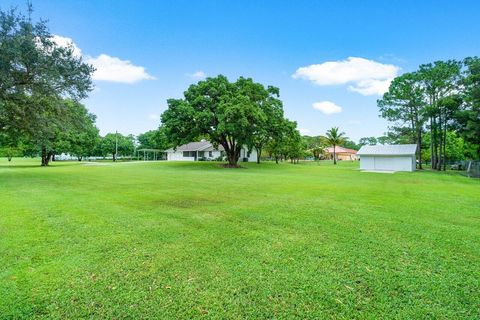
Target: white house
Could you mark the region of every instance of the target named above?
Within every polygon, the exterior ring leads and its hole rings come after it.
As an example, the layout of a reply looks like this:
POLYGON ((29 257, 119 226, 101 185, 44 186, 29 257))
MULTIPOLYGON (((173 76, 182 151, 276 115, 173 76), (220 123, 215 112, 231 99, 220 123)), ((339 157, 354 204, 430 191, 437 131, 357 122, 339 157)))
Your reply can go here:
MULTIPOLYGON (((210 142, 206 141, 201 141, 199 142, 193 142, 183 145, 179 146, 175 149, 171 148, 171 149, 166 150, 167 156, 167 160, 172 161, 187 161, 210 160, 214 160, 220 157, 224 157, 224 149, 220 144, 217 149, 210 142)), ((255 150, 253 150, 248 154, 248 148, 244 147, 241 149, 239 161, 248 162, 253 162, 257 160, 257 154, 255 150)))
POLYGON ((383 145, 365 146, 361 147, 357 154, 360 156, 360 170, 386 171, 415 171, 416 167, 416 159, 415 155, 417 146, 414 144, 406 144, 404 145, 383 145))
POLYGON ((55 155, 55 159, 56 161, 73 160, 78 160, 78 158, 69 154, 64 153, 60 153, 62 154, 55 155))

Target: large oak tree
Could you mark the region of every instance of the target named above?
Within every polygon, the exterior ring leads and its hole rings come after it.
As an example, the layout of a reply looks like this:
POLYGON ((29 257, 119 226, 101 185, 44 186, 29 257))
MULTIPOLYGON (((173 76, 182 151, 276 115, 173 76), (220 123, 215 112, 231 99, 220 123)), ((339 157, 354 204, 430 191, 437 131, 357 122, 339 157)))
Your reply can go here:
POLYGON ((279 92, 278 88, 270 87, 265 88, 262 84, 256 83, 251 79, 240 77, 236 82, 229 82, 225 76, 220 75, 213 78, 209 78, 191 86, 185 91, 183 99, 168 99, 168 108, 162 115, 161 119, 167 135, 174 147, 186 143, 205 137, 215 145, 220 145, 224 148, 229 165, 236 166, 243 146, 250 146, 263 147, 269 130, 273 130, 273 122, 279 115, 283 115, 281 102, 278 98, 279 92))

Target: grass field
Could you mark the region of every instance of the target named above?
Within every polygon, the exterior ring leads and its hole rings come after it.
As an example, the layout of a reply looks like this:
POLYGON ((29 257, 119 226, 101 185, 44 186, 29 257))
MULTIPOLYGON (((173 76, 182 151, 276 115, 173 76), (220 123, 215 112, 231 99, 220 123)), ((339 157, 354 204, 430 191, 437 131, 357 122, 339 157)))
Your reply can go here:
POLYGON ((245 169, 222 169, 215 163, 121 163, 113 165, 84 165, 77 163, 55 163, 49 168, 38 167, 38 161, 15 159, 12 166, 0 158, 0 318, 93 318, 235 319, 286 318, 437 319, 478 319, 480 315, 480 181, 453 174, 426 172, 383 174, 358 172, 357 163, 323 164, 247 164, 245 169))

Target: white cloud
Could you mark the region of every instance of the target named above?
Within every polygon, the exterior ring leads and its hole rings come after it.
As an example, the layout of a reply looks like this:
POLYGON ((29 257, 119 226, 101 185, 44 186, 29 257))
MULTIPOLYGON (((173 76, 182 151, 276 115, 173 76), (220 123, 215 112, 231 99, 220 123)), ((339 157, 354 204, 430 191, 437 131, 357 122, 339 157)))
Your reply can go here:
POLYGON ((371 79, 359 81, 354 85, 351 85, 347 88, 351 91, 359 93, 366 96, 371 95, 382 95, 388 91, 391 82, 393 78, 382 80, 377 80, 371 79))
POLYGON ((70 46, 73 50, 73 55, 77 57, 81 57, 82 56, 82 52, 80 48, 75 44, 71 38, 59 36, 60 35, 53 35, 52 39, 58 46, 63 47, 68 47, 70 46))
POLYGON ((363 95, 380 95, 387 91, 390 83, 398 74, 400 67, 390 64, 385 64, 370 60, 358 57, 350 57, 345 60, 339 61, 328 61, 320 64, 316 64, 298 68, 292 77, 296 79, 300 78, 308 80, 320 86, 349 84, 348 90, 357 92, 363 95))
POLYGON ((106 81, 131 84, 144 80, 154 80, 155 78, 146 72, 145 68, 141 66, 137 66, 131 63, 130 61, 111 56, 107 54, 101 54, 96 57, 86 56, 82 54, 82 50, 75 44, 71 38, 60 36, 54 34, 52 40, 60 46, 66 47, 71 45, 74 55, 78 57, 84 57, 86 62, 92 65, 96 69, 92 75, 92 79, 100 81, 106 81))
POLYGON ((299 131, 302 135, 306 135, 312 132, 310 131, 312 130, 305 128, 300 128, 298 129, 299 131))
POLYGON ((197 71, 191 74, 187 74, 187 76, 193 79, 204 79, 206 76, 205 72, 200 70, 198 71, 197 71))
POLYGON ((160 120, 160 116, 157 114, 152 113, 148 115, 148 118, 151 120, 160 120))
POLYGON ((94 80, 115 82, 131 84, 144 80, 153 80, 155 78, 147 73, 144 67, 133 65, 129 60, 122 60, 116 57, 113 57, 106 54, 102 54, 95 58, 90 57, 86 59, 86 62, 92 65, 96 70, 92 77, 94 80))
POLYGON ((342 108, 334 103, 329 101, 322 101, 324 102, 319 102, 313 103, 313 108, 322 112, 323 113, 328 115, 342 112, 342 108))

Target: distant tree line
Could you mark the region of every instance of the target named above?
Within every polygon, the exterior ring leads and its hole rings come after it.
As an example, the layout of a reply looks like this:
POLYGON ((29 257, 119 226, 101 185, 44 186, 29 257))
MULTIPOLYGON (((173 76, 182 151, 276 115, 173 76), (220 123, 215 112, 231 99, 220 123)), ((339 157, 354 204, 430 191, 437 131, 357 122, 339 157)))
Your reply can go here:
POLYGON ((381 117, 390 121, 392 125, 384 141, 372 137, 360 139, 360 144, 373 144, 377 142, 400 143, 412 143, 417 144, 417 158, 420 169, 424 160, 429 161, 433 169, 440 170, 445 170, 447 161, 461 159, 466 157, 480 159, 480 60, 477 56, 459 61, 452 60, 435 62, 421 65, 417 71, 406 73, 394 79, 388 90, 378 102, 381 117))

